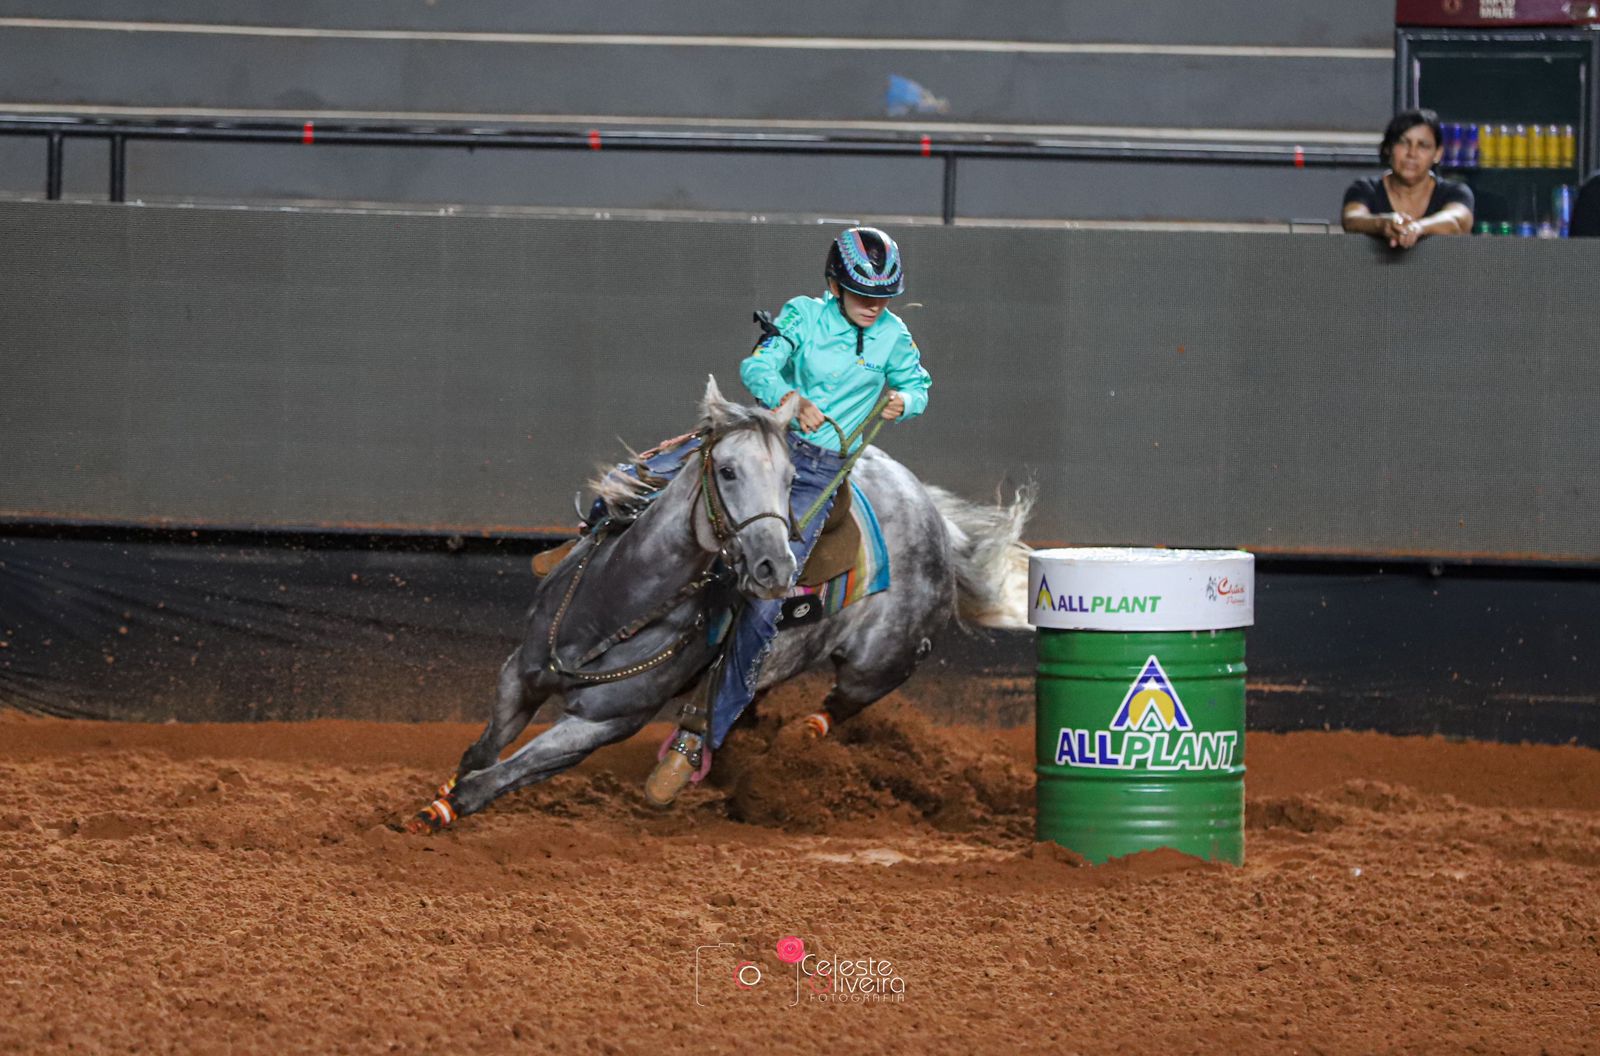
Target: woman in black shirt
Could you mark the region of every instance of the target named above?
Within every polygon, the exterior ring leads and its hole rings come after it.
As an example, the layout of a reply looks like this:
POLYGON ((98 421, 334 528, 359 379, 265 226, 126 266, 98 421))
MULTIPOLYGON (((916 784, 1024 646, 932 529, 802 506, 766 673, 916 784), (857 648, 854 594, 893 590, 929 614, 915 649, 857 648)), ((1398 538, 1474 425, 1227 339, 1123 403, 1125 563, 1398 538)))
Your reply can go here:
POLYGON ((1433 110, 1416 109, 1401 112, 1389 123, 1380 146, 1380 159, 1390 170, 1379 177, 1354 181, 1344 194, 1343 230, 1386 239, 1392 248, 1411 248, 1422 236, 1470 233, 1472 227, 1474 198, 1466 184, 1436 178, 1432 171, 1442 157, 1442 139, 1438 116, 1433 110))

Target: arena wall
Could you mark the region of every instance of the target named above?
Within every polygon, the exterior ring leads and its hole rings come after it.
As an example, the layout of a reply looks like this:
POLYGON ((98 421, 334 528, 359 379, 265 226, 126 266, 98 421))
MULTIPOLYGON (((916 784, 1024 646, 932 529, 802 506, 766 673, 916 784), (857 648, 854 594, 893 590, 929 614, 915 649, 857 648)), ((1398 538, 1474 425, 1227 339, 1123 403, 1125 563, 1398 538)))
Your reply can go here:
MULTIPOLYGON (((707 372, 737 393, 735 364, 752 337, 747 312, 817 286, 816 226, 673 224, 32 204, 0 205, 0 271, 8 282, 0 391, 0 705, 57 715, 153 720, 477 717, 531 595, 528 555, 573 524, 570 496, 594 464, 688 427, 707 372)), ((1451 239, 1393 258, 1362 239, 903 227, 913 286, 901 306, 936 377, 931 413, 885 433, 882 444, 925 476, 976 498, 1030 478, 1042 486, 1034 541, 1248 545, 1262 554, 1249 661, 1252 729, 1353 728, 1600 744, 1594 517, 1594 308, 1579 280, 1598 263, 1589 245, 1451 239)), ((1007 725, 1029 720, 1030 636, 948 634, 909 692, 941 719, 1007 725)))
MULTIPOLYGON (((564 220, 0 203, 0 270, 9 282, 1 404, 9 463, 0 492, 0 519, 11 522, 544 536, 572 525, 572 494, 595 465, 689 428, 708 373, 738 394, 737 362, 754 337, 749 312, 818 288, 823 231, 813 226, 564 220)), ((912 283, 900 307, 936 380, 930 414, 887 431, 881 444, 926 477, 974 497, 1031 479, 1042 489, 1033 538, 1087 544, 1240 545, 1265 553, 1600 563, 1600 495, 1595 486, 1600 371, 1592 352, 1600 311, 1582 277, 1600 265, 1600 245, 1480 239, 1436 240, 1398 256, 1359 238, 926 227, 900 229, 912 283)))

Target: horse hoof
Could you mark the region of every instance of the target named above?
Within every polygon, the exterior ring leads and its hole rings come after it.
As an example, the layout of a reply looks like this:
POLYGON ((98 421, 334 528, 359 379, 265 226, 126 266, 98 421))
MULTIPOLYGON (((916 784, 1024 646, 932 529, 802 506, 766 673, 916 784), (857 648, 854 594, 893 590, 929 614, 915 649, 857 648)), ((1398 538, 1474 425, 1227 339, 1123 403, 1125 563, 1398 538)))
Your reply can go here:
POLYGON ((816 739, 825 738, 831 730, 832 722, 830 717, 825 711, 808 714, 802 721, 807 734, 816 739))
POLYGON ((446 798, 441 797, 417 813, 406 825, 406 831, 413 835, 433 834, 441 831, 455 822, 459 816, 446 798))

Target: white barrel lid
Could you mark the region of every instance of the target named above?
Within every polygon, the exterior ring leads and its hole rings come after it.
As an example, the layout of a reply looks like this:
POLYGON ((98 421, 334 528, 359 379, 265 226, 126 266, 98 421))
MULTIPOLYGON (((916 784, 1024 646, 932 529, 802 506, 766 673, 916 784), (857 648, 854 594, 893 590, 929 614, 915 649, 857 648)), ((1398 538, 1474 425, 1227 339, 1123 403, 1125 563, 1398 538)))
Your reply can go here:
POLYGON ((1143 548, 1090 547, 1037 550, 1029 558, 1029 622, 1037 627, 1115 631, 1171 631, 1231 629, 1253 625, 1254 600, 1254 556, 1246 551, 1143 548))

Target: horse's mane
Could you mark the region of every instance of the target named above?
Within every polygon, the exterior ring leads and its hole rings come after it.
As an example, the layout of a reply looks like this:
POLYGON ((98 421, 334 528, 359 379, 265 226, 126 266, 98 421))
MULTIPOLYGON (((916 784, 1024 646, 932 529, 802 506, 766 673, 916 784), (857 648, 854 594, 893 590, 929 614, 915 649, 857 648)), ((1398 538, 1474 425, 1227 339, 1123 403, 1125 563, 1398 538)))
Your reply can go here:
MULTIPOLYGON (((717 414, 703 416, 694 432, 669 440, 642 454, 624 443, 628 456, 624 463, 640 467, 647 458, 668 446, 683 442, 696 435, 712 434, 719 437, 741 429, 757 429, 768 439, 784 442, 787 431, 769 411, 726 402, 717 408, 717 414)), ((594 475, 586 483, 587 489, 611 506, 623 506, 634 504, 659 489, 659 485, 641 479, 637 475, 618 472, 618 464, 601 464, 594 475)))

